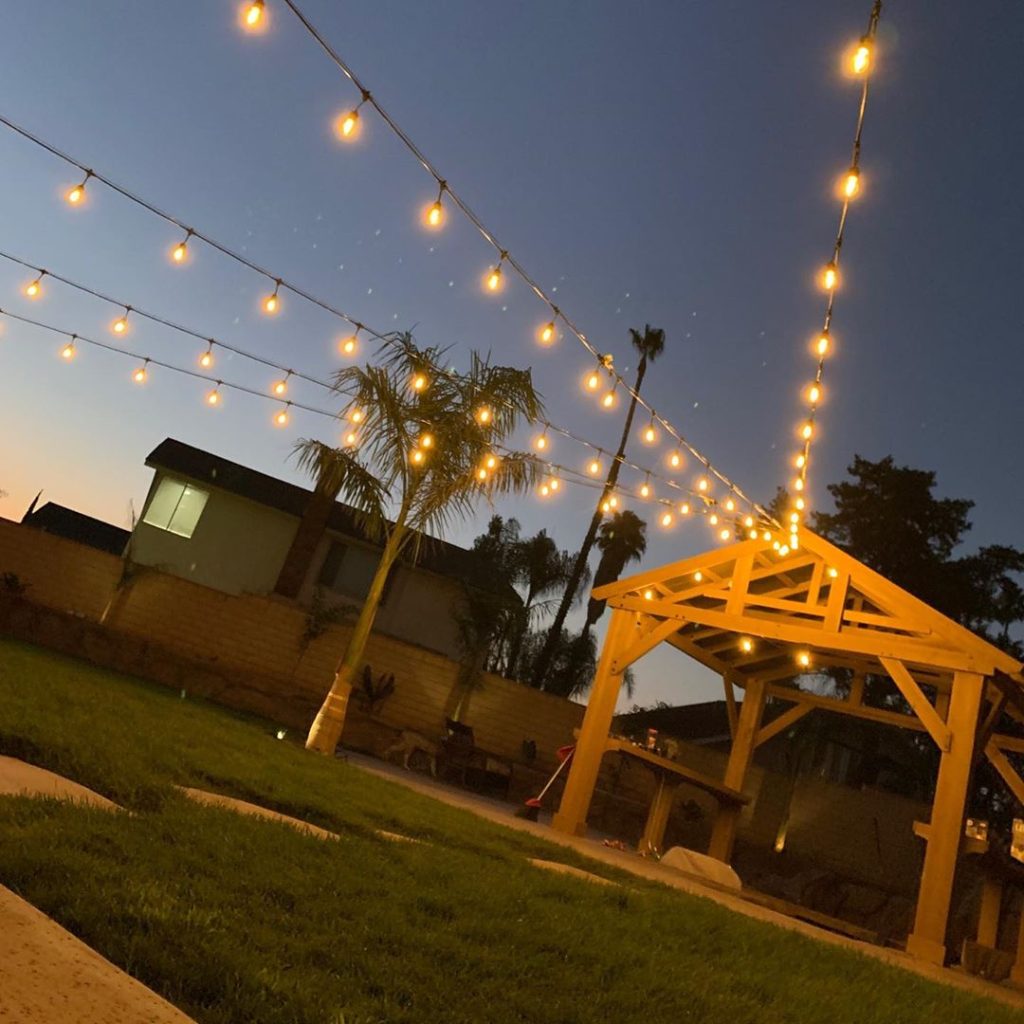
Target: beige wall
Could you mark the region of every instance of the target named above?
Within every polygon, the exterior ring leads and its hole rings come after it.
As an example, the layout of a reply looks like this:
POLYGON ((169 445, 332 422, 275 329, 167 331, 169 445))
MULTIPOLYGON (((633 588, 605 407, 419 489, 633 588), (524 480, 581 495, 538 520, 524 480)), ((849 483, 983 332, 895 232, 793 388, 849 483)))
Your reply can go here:
POLYGON ((132 558, 141 564, 158 567, 189 580, 235 594, 268 592, 273 589, 299 521, 293 517, 200 482, 157 470, 132 540, 132 558), (148 525, 143 521, 159 481, 163 478, 188 482, 210 493, 191 539, 148 525))

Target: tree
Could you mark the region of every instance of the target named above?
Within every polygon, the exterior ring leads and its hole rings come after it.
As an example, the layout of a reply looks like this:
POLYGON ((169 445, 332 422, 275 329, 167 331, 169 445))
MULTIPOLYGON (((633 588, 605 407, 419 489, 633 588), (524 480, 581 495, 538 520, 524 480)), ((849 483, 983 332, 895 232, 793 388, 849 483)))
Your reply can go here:
POLYGON ((619 446, 578 554, 555 617, 549 628, 546 641, 537 658, 532 677, 533 685, 543 687, 550 671, 555 650, 559 643, 565 620, 580 588, 587 562, 603 518, 602 505, 615 488, 631 430, 637 402, 649 364, 657 360, 663 352, 665 344, 665 331, 646 324, 643 333, 630 328, 630 338, 634 349, 640 358, 619 446))
MULTIPOLYGON (((594 589, 619 579, 625 566, 631 562, 640 560, 646 550, 646 524, 633 512, 626 510, 615 514, 600 527, 597 545, 601 552, 601 558, 594 576, 594 589)), ((584 631, 588 632, 604 612, 606 602, 590 597, 584 631)))
POLYGON ((530 455, 500 448, 523 419, 534 421, 543 411, 529 372, 496 365, 474 352, 466 373, 446 370, 446 352, 436 347, 419 348, 408 333, 387 338, 378 365, 346 368, 335 375, 334 389, 349 400, 348 417, 358 444, 338 449, 317 440, 303 440, 296 446, 300 466, 359 511, 363 530, 383 545, 379 562, 331 687, 309 731, 306 748, 332 755, 341 735, 355 673, 361 665, 389 572, 401 556, 415 557, 428 532, 439 533, 452 522, 468 515, 480 497, 527 491, 536 476, 536 464, 530 455))

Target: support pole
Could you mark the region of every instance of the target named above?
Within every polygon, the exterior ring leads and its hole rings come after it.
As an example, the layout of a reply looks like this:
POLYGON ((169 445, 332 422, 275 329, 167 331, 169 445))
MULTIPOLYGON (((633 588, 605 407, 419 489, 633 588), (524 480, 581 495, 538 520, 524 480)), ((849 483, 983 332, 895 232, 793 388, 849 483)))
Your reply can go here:
POLYGON ((574 835, 585 835, 586 821, 602 758, 605 751, 625 666, 614 663, 632 638, 632 630, 635 614, 621 609, 613 609, 611 618, 563 795, 558 809, 551 824, 556 830, 574 835))
MULTIPOLYGON (((755 747, 765 702, 765 682, 754 677, 747 684, 723 781, 725 786, 742 791, 755 747)), ((731 860, 741 808, 720 803, 713 827, 708 852, 710 856, 727 863, 731 860)))
POLYGON ((957 672, 954 676, 947 720, 950 737, 950 749, 941 755, 926 850, 920 883, 913 931, 907 941, 907 953, 941 966, 946 957, 945 938, 958 855, 962 839, 966 801, 969 788, 977 724, 985 678, 975 673, 957 672))

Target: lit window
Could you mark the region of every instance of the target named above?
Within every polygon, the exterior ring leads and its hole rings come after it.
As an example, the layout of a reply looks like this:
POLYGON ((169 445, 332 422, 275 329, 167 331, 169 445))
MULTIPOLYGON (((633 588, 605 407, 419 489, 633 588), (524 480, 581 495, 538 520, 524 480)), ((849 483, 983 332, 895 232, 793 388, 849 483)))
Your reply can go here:
POLYGON ((163 478, 159 483, 143 518, 143 522, 152 526, 186 538, 191 538, 197 525, 209 496, 207 492, 181 481, 163 478))

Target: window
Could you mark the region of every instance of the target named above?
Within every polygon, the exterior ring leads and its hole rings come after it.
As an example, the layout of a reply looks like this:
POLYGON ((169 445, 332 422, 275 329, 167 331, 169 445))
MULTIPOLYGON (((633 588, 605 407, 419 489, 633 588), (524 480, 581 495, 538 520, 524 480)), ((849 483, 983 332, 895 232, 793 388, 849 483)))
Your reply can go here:
POLYGON ((143 518, 143 522, 152 526, 186 538, 191 538, 197 525, 209 496, 208 492, 181 481, 162 478, 159 483, 143 518))
MULTIPOLYGON (((321 567, 318 579, 319 585, 327 588, 339 595, 358 601, 365 601, 380 559, 379 552, 338 541, 333 539, 321 567)), ((397 565, 389 575, 384 587, 381 604, 386 604, 397 565)))

